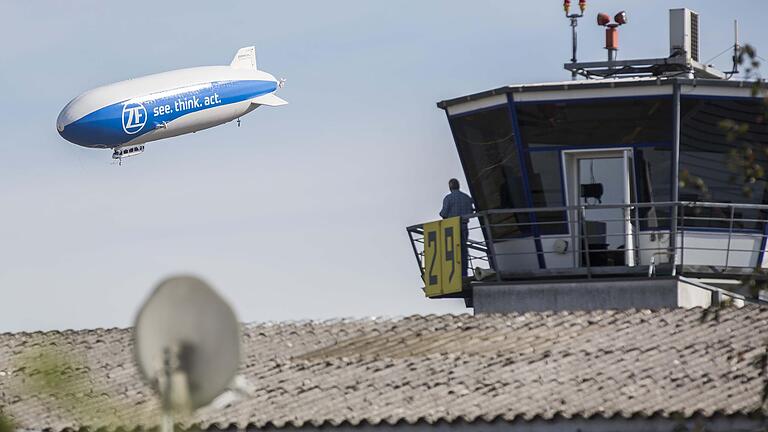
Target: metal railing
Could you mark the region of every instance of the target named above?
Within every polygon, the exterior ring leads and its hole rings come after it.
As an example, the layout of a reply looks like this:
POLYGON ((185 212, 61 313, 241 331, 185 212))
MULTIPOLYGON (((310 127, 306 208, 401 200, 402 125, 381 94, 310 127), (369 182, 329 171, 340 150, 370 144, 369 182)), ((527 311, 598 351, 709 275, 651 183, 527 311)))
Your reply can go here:
MULTIPOLYGON (((560 207, 486 210, 465 217, 468 223, 467 256, 464 263, 470 270, 477 267, 490 270, 480 273, 479 278, 492 277, 498 280, 533 279, 541 277, 591 277, 607 275, 629 275, 666 276, 684 273, 719 277, 754 274, 762 267, 766 243, 766 220, 768 205, 682 202, 586 205, 560 207)), ((423 223, 407 228, 419 269, 424 273, 424 254, 423 223)))

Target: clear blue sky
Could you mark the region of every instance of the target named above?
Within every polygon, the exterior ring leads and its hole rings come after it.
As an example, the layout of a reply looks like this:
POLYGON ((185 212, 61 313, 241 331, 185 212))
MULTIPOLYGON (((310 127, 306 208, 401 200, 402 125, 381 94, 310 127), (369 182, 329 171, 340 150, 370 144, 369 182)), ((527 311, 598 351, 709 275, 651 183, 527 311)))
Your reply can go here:
MULTIPOLYGON (((423 299, 419 274, 403 227, 435 218, 449 177, 462 175, 444 114, 434 102, 507 84, 569 79, 561 64, 570 58, 570 29, 558 1, 329 1, 233 2, 187 1, 114 3, 98 1, 15 1, 2 4, 0 82, 2 93, 0 108, 0 331, 131 325, 137 307, 161 277, 189 271, 205 278, 233 303, 242 321, 259 321, 463 312, 463 302, 423 299), (199 133, 149 144, 144 154, 119 167, 111 164, 110 151, 81 148, 59 138, 54 125, 59 111, 70 99, 91 87, 155 72, 200 65, 228 64, 238 47, 256 44, 260 68, 289 80, 280 95, 291 105, 274 109, 262 108, 244 118, 242 127, 230 124, 199 133)), ((580 25, 580 60, 603 60, 603 31, 594 24, 595 13, 628 10, 630 24, 620 29, 620 58, 667 56, 667 9, 686 5, 701 13, 702 58, 709 58, 731 45, 733 18, 739 18, 742 38, 768 51, 766 1, 601 1, 589 1, 587 16, 580 25)), ((727 69, 728 54, 713 63, 727 69)))

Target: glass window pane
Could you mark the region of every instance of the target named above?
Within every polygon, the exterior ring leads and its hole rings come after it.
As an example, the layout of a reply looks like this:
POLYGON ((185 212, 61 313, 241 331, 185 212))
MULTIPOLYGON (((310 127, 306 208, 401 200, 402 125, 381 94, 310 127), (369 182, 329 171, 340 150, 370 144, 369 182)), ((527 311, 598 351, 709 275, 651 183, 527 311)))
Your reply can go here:
MULTIPOLYGON (((499 108, 449 118, 461 160, 464 166, 467 181, 471 184, 477 210, 523 208, 528 207, 523 186, 519 157, 516 146, 514 133, 508 108, 504 106, 499 108)), ((505 216, 494 216, 492 224, 505 224, 504 230, 494 231, 494 238, 524 234, 528 226, 517 226, 516 223, 527 223, 522 214, 515 217, 505 216)))
MULTIPOLYGON (((684 98, 681 102, 681 129, 680 176, 685 185, 679 192, 681 201, 694 201, 728 203, 767 204, 768 200, 765 175, 756 176, 755 182, 745 184, 744 177, 747 168, 759 171, 768 169, 768 128, 765 117, 765 107, 762 100, 734 99, 706 99, 684 98), (747 127, 746 132, 729 137, 721 125, 722 120, 729 120, 747 127)), ((728 211, 720 209, 699 209, 695 214, 686 210, 685 226, 691 226, 728 229, 730 225, 728 211)), ((753 209, 737 209, 734 217, 738 219, 764 219, 763 212, 753 209)), ((735 229, 763 229, 760 221, 737 221, 733 224, 735 229)))
MULTIPOLYGON (((560 152, 556 151, 529 152, 529 180, 533 201, 533 207, 564 207, 563 184, 561 174, 560 152)), ((536 212, 536 218, 542 234, 560 234, 567 233, 567 223, 557 223, 566 221, 566 213, 562 211, 554 211, 552 212, 536 212)))
POLYGON ((604 99, 587 102, 577 101, 550 103, 535 103, 515 104, 523 141, 529 148, 559 146, 626 145, 630 144, 672 141, 672 97, 663 98, 629 99, 604 99))

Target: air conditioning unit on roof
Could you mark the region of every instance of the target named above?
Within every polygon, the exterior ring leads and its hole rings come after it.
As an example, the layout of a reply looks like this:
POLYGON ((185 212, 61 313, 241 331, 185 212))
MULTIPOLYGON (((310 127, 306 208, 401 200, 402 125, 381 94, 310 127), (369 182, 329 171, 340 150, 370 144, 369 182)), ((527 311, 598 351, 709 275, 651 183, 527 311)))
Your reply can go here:
POLYGON ((670 9, 670 57, 684 56, 687 62, 694 61, 699 62, 699 14, 687 8, 670 9))

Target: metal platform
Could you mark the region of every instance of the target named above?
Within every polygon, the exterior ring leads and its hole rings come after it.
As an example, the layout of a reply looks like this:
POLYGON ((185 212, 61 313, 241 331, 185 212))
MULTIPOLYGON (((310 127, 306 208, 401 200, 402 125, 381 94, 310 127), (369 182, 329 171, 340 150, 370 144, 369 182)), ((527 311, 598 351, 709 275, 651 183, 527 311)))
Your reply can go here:
MULTIPOLYGON (((466 277, 461 293, 439 294, 430 297, 462 297, 473 303, 472 291, 483 286, 509 286, 525 284, 559 284, 588 283, 594 286, 612 281, 663 281, 673 279, 679 283, 751 302, 763 303, 759 289, 768 282, 768 274, 765 270, 767 228, 762 216, 768 213, 768 205, 679 202, 603 205, 586 205, 566 207, 488 210, 467 217, 466 256, 461 266, 467 266, 469 275, 476 268, 482 269, 477 277, 466 277), (595 232, 589 228, 588 210, 617 209, 622 217, 616 220, 603 219, 603 223, 619 229, 595 232), (607 246, 611 237, 620 239, 623 244, 617 249, 607 246), (559 228, 544 230, 546 226, 559 228)), ((423 278, 425 273, 424 250, 424 223, 406 228, 423 278)))
POLYGON ((726 79, 726 74, 712 67, 681 56, 662 58, 585 62, 567 63, 563 64, 565 69, 588 78, 611 78, 625 76, 680 76, 692 78, 715 79, 726 79))

